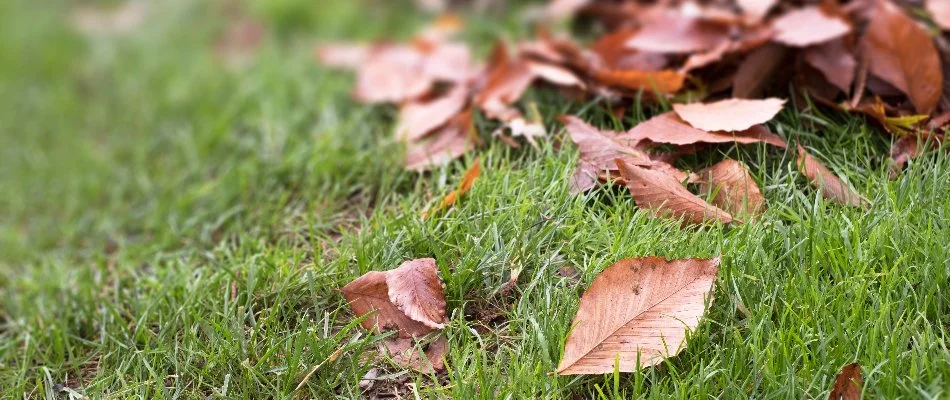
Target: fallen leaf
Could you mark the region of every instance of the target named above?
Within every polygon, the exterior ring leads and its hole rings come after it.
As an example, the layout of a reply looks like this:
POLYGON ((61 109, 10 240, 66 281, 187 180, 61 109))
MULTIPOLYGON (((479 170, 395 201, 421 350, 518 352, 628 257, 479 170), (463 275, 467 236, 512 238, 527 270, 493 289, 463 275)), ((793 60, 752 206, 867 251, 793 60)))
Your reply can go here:
POLYGON ((689 192, 680 181, 665 173, 644 168, 618 159, 616 163, 637 206, 645 210, 649 210, 657 217, 669 217, 693 224, 701 224, 709 222, 716 222, 729 223, 734 220, 730 214, 710 204, 689 192))
POLYGON ((925 0, 925 6, 936 24, 943 30, 950 30, 950 2, 943 0, 925 0))
POLYGON ((472 136, 473 125, 472 112, 468 110, 455 116, 445 125, 418 141, 410 143, 408 147, 405 165, 408 170, 424 171, 447 163, 474 148, 475 140, 472 136))
POLYGON ((359 68, 354 93, 355 98, 364 103, 375 103, 386 102, 397 103, 407 100, 417 98, 429 90, 434 83, 434 78, 422 75, 422 71, 427 60, 422 52, 410 46, 385 46, 372 53, 359 68))
POLYGON ((819 45, 807 47, 804 51, 804 59, 808 64, 816 69, 832 84, 846 94, 850 93, 851 86, 856 72, 857 62, 852 52, 847 49, 844 40, 838 39, 825 42, 819 45))
POLYGON ((585 87, 584 83, 574 73, 567 69, 548 63, 533 61, 527 61, 528 69, 536 78, 540 78, 553 84, 561 86, 576 86, 581 88, 585 87))
POLYGON ((892 178, 896 176, 899 171, 905 167, 908 161, 921 155, 927 147, 936 148, 941 144, 944 138, 942 135, 932 134, 926 135, 907 135, 901 137, 893 143, 889 152, 890 159, 889 166, 892 178))
POLYGON ((480 174, 481 170, 480 159, 476 157, 475 161, 472 164, 466 171, 461 180, 457 189, 454 190, 445 196, 435 208, 430 211, 423 213, 423 218, 426 218, 431 215, 446 209, 454 204, 458 198, 469 191, 480 174))
POLYGON ((382 349, 387 353, 394 363, 405 368, 409 368, 420 372, 429 374, 435 371, 444 369, 444 364, 443 359, 447 349, 447 340, 444 334, 439 333, 437 337, 427 343, 414 338, 389 338, 382 341, 382 349))
POLYGON ((793 47, 805 47, 826 42, 843 36, 849 33, 851 29, 847 22, 837 17, 828 15, 817 6, 810 6, 790 11, 775 19, 772 23, 772 27, 776 30, 776 34, 773 38, 774 41, 793 47))
POLYGON ((770 120, 782 110, 785 100, 773 98, 759 100, 737 99, 728 99, 710 103, 673 104, 673 109, 679 117, 694 127, 709 131, 742 131, 750 128, 755 125, 764 123, 770 120))
POLYGON ((342 42, 337 43, 324 43, 317 46, 315 50, 315 56, 319 62, 331 68, 350 69, 355 70, 368 59, 373 50, 370 45, 342 42))
POLYGON ((654 91, 664 94, 670 94, 675 93, 683 87, 685 76, 676 71, 669 70, 653 71, 627 70, 613 69, 596 70, 594 74, 596 79, 606 85, 614 86, 637 91, 641 90, 646 91, 654 91))
POLYGON ((860 400, 862 391, 863 381, 859 363, 852 363, 844 366, 836 378, 832 388, 829 394, 829 400, 860 400))
POLYGON ((711 201, 712 204, 735 215, 755 215, 763 213, 766 205, 765 200, 758 186, 742 163, 731 159, 727 159, 698 172, 700 179, 699 186, 701 192, 715 194, 711 201))
POLYGON ((365 329, 380 332, 391 330, 398 330, 398 338, 407 338, 421 336, 444 326, 446 305, 434 258, 426 258, 407 261, 395 269, 383 272, 375 271, 368 272, 342 288, 343 295, 356 316, 361 317, 370 313, 374 314, 360 322, 365 329))
POLYGON ((680 12, 672 11, 658 14, 655 18, 649 19, 626 43, 626 47, 645 52, 684 54, 711 50, 721 43, 728 40, 729 30, 727 26, 711 22, 692 16, 687 16, 680 12))
POLYGON ((761 20, 778 1, 779 0, 737 0, 736 3, 743 12, 746 15, 754 21, 761 20))
POLYGON ((709 66, 721 60, 727 55, 740 54, 753 50, 769 42, 774 34, 774 30, 770 28, 759 28, 745 31, 738 39, 722 42, 712 49, 707 51, 694 54, 688 57, 679 70, 680 74, 685 74, 693 70, 709 66))
POLYGON ((698 143, 724 143, 733 142, 745 144, 762 142, 785 148, 786 144, 782 138, 770 132, 763 125, 756 125, 742 132, 710 132, 695 128, 684 121, 674 112, 668 112, 656 116, 635 126, 623 137, 635 143, 639 141, 646 140, 657 143, 665 143, 677 145, 688 145, 698 143))
POLYGON ((408 102, 400 108, 399 119, 395 132, 397 139, 405 141, 415 141, 443 125, 461 112, 465 107, 469 97, 469 90, 467 86, 460 84, 449 90, 442 96, 429 101, 421 102, 408 102))
POLYGON ((564 352, 556 373, 561 375, 613 373, 616 367, 621 372, 633 372, 641 368, 655 365, 676 354, 682 349, 687 331, 695 329, 711 302, 712 291, 719 265, 719 259, 689 259, 667 260, 656 256, 620 260, 598 275, 583 296, 572 324, 573 328, 567 338, 564 352))
POLYGON ((774 84, 773 77, 782 66, 787 65, 787 57, 790 53, 789 49, 781 45, 770 43, 755 50, 748 55, 739 66, 733 79, 732 97, 753 99, 760 96, 763 90, 770 84, 774 84))
POLYGON ((864 203, 860 195, 846 185, 830 170, 820 162, 809 154, 801 145, 798 145, 797 165, 799 169, 809 180, 814 185, 820 189, 824 198, 844 205, 863 206, 864 203))
POLYGON ((475 96, 474 101, 485 113, 487 117, 498 119, 506 119, 504 111, 508 110, 508 106, 517 101, 533 82, 536 76, 527 63, 519 60, 507 60, 493 68, 487 78, 484 86, 479 93, 475 96))
POLYGON ((919 114, 929 114, 934 111, 942 95, 943 78, 940 59, 935 46, 927 31, 897 6, 888 1, 878 1, 870 20, 862 42, 863 50, 868 54, 870 72, 906 94, 919 114))

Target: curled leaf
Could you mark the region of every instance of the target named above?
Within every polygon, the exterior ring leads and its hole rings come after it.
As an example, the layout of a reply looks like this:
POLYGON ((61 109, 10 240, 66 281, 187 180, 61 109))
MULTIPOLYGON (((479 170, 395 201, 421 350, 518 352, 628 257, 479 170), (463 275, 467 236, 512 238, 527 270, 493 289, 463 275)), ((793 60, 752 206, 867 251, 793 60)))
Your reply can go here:
POLYGON ((442 96, 425 102, 408 102, 400 108, 399 119, 395 132, 397 139, 408 141, 414 141, 419 139, 441 126, 463 111, 468 100, 469 90, 465 85, 457 85, 442 96))
POLYGON ((865 205, 860 195, 846 185, 830 170, 819 161, 813 157, 799 144, 798 149, 797 164, 799 169, 809 180, 814 185, 820 189, 824 198, 844 205, 861 206, 865 205))
POLYGON ((860 366, 858 363, 853 363, 844 366, 837 376, 829 395, 829 400, 860 400, 863 383, 860 366))
POLYGON ((380 332, 396 329, 400 338, 421 336, 444 326, 446 305, 434 259, 424 258, 405 262, 395 269, 383 272, 373 271, 366 273, 341 289, 352 310, 358 318, 370 313, 376 313, 360 322, 365 329, 380 332))
POLYGON ((645 257, 618 261, 598 275, 583 296, 572 324, 574 328, 566 339, 565 350, 557 370, 559 375, 612 373, 618 366, 620 372, 632 372, 644 367, 655 365, 676 354, 682 349, 687 331, 695 329, 711 302, 711 294, 719 265, 719 259, 685 259, 669 260, 657 257, 645 257))
POLYGON ((752 178, 742 163, 731 159, 726 159, 712 166, 702 170, 697 174, 700 178, 699 185, 701 191, 714 195, 711 203, 735 215, 751 215, 760 214, 765 211, 766 202, 757 184, 752 178))
POLYGON ((407 153, 405 167, 410 170, 423 171, 445 164, 473 148, 475 139, 472 138, 473 124, 471 111, 466 111, 455 116, 443 126, 419 141, 410 143, 407 153))
POLYGON ((431 212, 427 212, 423 214, 423 218, 426 218, 427 216, 446 209, 454 204, 458 198, 469 191, 480 174, 481 170, 480 159, 476 158, 472 165, 467 169, 460 182, 458 188, 449 193, 445 197, 431 212))
POLYGON ((711 222, 731 223, 733 219, 729 213, 710 204, 689 192, 680 181, 665 173, 648 169, 627 163, 622 160, 618 159, 616 163, 637 206, 645 210, 649 210, 657 217, 669 217, 682 220, 687 223, 700 224, 711 222))

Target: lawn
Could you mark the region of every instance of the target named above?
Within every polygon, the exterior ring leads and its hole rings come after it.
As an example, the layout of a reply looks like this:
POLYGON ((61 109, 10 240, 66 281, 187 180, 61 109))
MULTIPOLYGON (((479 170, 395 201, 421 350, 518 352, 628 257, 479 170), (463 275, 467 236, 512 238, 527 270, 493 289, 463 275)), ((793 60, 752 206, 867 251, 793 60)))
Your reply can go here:
MULTIPOLYGON (((126 36, 85 37, 66 24, 73 2, 0 1, 0 352, 0 398, 358 398, 364 393, 358 382, 373 368, 379 373, 372 394, 399 387, 408 398, 825 398, 840 367, 855 361, 863 366, 865 395, 872 398, 942 398, 950 395, 950 159, 944 151, 929 152, 889 180, 886 158, 891 139, 860 118, 818 107, 788 108, 768 126, 788 141, 802 144, 870 201, 867 209, 827 203, 795 168, 793 154, 763 145, 721 145, 681 161, 702 168, 728 156, 749 164, 769 203, 765 216, 745 224, 686 227, 639 210, 625 190, 605 188, 570 196, 567 185, 578 155, 555 117, 575 113, 599 128, 626 129, 660 109, 642 107, 618 121, 601 102, 572 102, 547 89, 532 89, 522 103, 535 103, 552 135, 535 146, 513 149, 494 139, 476 152, 424 175, 402 169, 402 146, 392 138, 393 108, 361 105, 351 99, 352 74, 323 69, 313 61, 312 44, 327 39, 407 38, 428 20, 407 1, 251 1, 246 12, 269 26, 261 51, 244 67, 229 67, 213 55, 214 40, 229 23, 216 2, 155 1, 143 25, 126 36), (681 354, 643 372, 596 376, 553 376, 581 293, 601 270, 624 257, 723 257, 710 311, 681 354), (402 369, 372 355, 380 335, 366 333, 354 319, 338 289, 367 271, 392 269, 408 259, 436 258, 449 306, 447 372, 436 377, 402 369), (420 215, 453 188, 477 154, 484 170, 471 191, 448 211, 424 220, 420 215), (521 272, 515 290, 499 290, 515 270, 521 272), (576 278, 559 273, 566 266, 581 272, 576 278)), ((497 37, 521 38, 532 31, 518 21, 519 2, 507 11, 468 15, 463 39, 484 56, 497 37)), ((479 133, 489 137, 488 121, 478 120, 479 133)))

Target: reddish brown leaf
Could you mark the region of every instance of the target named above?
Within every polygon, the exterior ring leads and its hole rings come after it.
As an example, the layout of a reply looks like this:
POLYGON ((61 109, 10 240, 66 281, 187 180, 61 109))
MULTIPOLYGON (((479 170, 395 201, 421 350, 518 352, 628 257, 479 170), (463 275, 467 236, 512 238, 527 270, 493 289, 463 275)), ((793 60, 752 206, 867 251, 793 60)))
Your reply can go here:
POLYGON ((836 378, 832 388, 829 394, 829 400, 860 400, 863 386, 863 380, 859 363, 852 363, 844 366, 836 378))
POLYGON ((675 71, 670 70, 652 71, 628 70, 616 70, 607 69, 595 71, 595 78, 604 84, 633 90, 656 91, 662 94, 670 94, 675 93, 681 89, 685 80, 685 76, 675 71))
POLYGON ((779 0, 737 0, 737 4, 744 14, 751 18, 754 21, 761 20, 778 1, 779 0))
POLYGON ((421 171, 427 170, 437 166, 443 165, 456 158, 473 148, 476 139, 472 137, 472 113, 470 110, 455 116, 446 124, 421 140, 410 144, 408 148, 405 165, 407 169, 421 171))
POLYGON ((617 165, 637 206, 645 210, 649 210, 657 217, 670 217, 682 220, 687 223, 698 224, 716 221, 729 224, 733 219, 730 214, 706 202, 688 191, 680 181, 665 173, 651 170, 627 163, 618 158, 617 165))
POLYGON ((451 118, 459 114, 465 108, 469 95, 469 89, 464 85, 457 85, 442 96, 426 102, 409 102, 401 107, 399 119, 395 132, 397 139, 405 141, 414 141, 448 122, 451 118))
POLYGON ((781 147, 786 147, 784 140, 780 137, 768 131, 764 126, 758 125, 744 131, 735 133, 727 132, 709 132, 695 128, 688 124, 673 112, 668 112, 656 116, 635 126, 623 137, 635 142, 643 140, 647 140, 657 143, 665 143, 677 145, 688 145, 696 143, 722 143, 735 142, 745 144, 763 142, 781 147))
POLYGON ((730 99, 709 103, 674 104, 673 108, 680 118, 697 128, 709 131, 742 131, 750 128, 755 125, 764 123, 770 120, 782 110, 785 100, 773 98, 758 100, 730 99))
POLYGON ((649 52, 641 52, 628 48, 625 44, 637 31, 633 29, 623 28, 599 38, 595 43, 591 45, 591 50, 599 57, 600 65, 608 69, 650 71, 657 71, 663 69, 666 65, 668 60, 666 55, 649 52))
POLYGON ((853 54, 845 45, 844 40, 839 39, 829 41, 819 45, 807 47, 804 51, 804 58, 807 63, 819 71, 832 84, 846 94, 850 93, 851 85, 854 80, 857 62, 853 54))
POLYGON ((786 59, 789 54, 789 49, 783 46, 775 44, 768 44, 751 52, 740 65, 733 80, 732 96, 738 98, 754 98, 759 97, 762 91, 772 82, 772 78, 779 69, 786 63, 786 59))
POLYGON ((580 154, 578 165, 570 181, 571 193, 581 193, 596 186, 601 171, 616 169, 615 158, 621 158, 630 163, 641 165, 650 165, 651 161, 648 155, 642 151, 635 148, 635 141, 630 140, 615 132, 603 132, 573 116, 562 116, 558 119, 563 123, 572 140, 578 147, 580 154))
POLYGON ((342 292, 356 316, 360 317, 375 311, 373 315, 363 320, 362 324, 365 329, 381 332, 398 329, 398 337, 405 338, 420 336, 437 329, 441 329, 445 320, 445 302, 434 259, 427 258, 407 261, 395 269, 383 272, 373 271, 365 274, 342 288, 342 292))
POLYGON ((526 62, 516 61, 505 61, 504 63, 493 68, 487 79, 485 86, 476 96, 474 100, 489 118, 504 119, 504 114, 509 105, 517 101, 535 79, 535 75, 526 62))
POLYGON ((431 88, 434 79, 421 75, 426 60, 423 53, 414 48, 406 46, 386 46, 371 54, 359 68, 354 95, 357 100, 366 103, 391 102, 396 103, 419 97, 431 88))
POLYGON ((919 114, 929 114, 934 111, 941 96, 943 81, 940 59, 932 40, 925 29, 898 7, 888 1, 878 1, 868 26, 862 45, 869 58, 870 72, 906 94, 919 114))
POLYGON ((583 88, 585 87, 584 83, 574 73, 567 69, 548 63, 533 61, 527 61, 528 68, 535 78, 539 78, 556 85, 569 87, 572 86, 583 88))
POLYGON ((445 335, 440 333, 437 337, 427 343, 419 341, 414 338, 401 338, 397 337, 389 338, 383 341, 381 347, 397 365, 424 373, 432 373, 436 371, 445 369, 443 359, 447 349, 447 341, 445 335))
POLYGON ((860 206, 864 205, 863 200, 859 194, 846 185, 830 170, 819 161, 813 157, 800 145, 798 145, 797 165, 799 169, 809 180, 814 185, 820 189, 824 198, 845 205, 860 206))
POLYGON ((449 193, 431 212, 427 212, 423 214, 423 218, 452 206, 458 198, 469 191, 480 174, 481 170, 480 159, 476 158, 475 160, 465 173, 460 182, 458 188, 449 193))
POLYGON ((655 365, 677 354, 683 347, 686 333, 698 326, 711 301, 713 287, 718 270, 719 259, 687 259, 669 260, 657 257, 620 260, 606 269, 596 277, 581 299, 579 307, 572 324, 573 328, 566 340, 565 349, 557 371, 559 375, 612 373, 617 366, 620 372, 633 372, 641 368, 655 365))
POLYGON ((890 157, 889 165, 892 179, 902 169, 904 168, 908 161, 921 155, 927 147, 934 148, 938 147, 943 140, 943 135, 930 134, 921 136, 913 135, 909 135, 901 137, 893 143, 889 153, 890 157))
POLYGON ((774 34, 774 30, 763 28, 749 30, 744 32, 741 37, 735 40, 722 42, 712 49, 704 52, 694 54, 687 58, 683 65, 679 70, 680 73, 685 74, 693 70, 705 67, 721 60, 728 55, 745 53, 766 44, 774 34))
POLYGON ((928 11, 936 24, 943 30, 950 30, 950 2, 943 0, 926 0, 925 3, 927 11, 928 11))
POLYGON ((711 22, 692 16, 688 16, 681 13, 672 11, 658 14, 655 18, 651 18, 625 43, 628 48, 646 52, 684 54, 711 50, 729 38, 729 30, 727 26, 711 22))
POLYGON ((850 32, 850 27, 847 22, 837 17, 828 15, 817 6, 810 6, 788 12, 773 21, 772 26, 776 31, 774 41, 793 47, 805 47, 826 42, 843 36, 850 32))
POLYGON ((760 214, 765 211, 765 200, 757 184, 752 178, 742 163, 731 159, 726 159, 712 166, 702 170, 698 174, 701 179, 699 183, 701 192, 716 194, 711 203, 735 215, 753 215, 760 214))

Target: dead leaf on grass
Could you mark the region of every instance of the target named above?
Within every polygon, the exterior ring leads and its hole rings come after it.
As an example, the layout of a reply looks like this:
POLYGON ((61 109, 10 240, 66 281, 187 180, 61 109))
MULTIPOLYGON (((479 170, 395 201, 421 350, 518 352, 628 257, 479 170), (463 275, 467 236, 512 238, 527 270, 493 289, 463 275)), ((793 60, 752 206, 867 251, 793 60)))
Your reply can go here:
POLYGON ((742 144, 746 144, 762 142, 781 147, 786 147, 785 141, 780 137, 770 132, 763 125, 756 125, 741 132, 709 132, 701 129, 695 128, 684 121, 674 112, 667 112, 654 117, 637 125, 629 131, 626 137, 638 141, 647 140, 657 143, 665 143, 677 145, 689 145, 697 143, 723 143, 734 142, 742 144))
POLYGON ((830 41, 841 37, 849 33, 851 29, 847 22, 835 16, 828 15, 817 6, 811 6, 787 12, 772 22, 772 27, 776 30, 776 34, 773 38, 774 41, 793 47, 805 47, 830 41))
POLYGON ((860 195, 848 186, 843 183, 835 174, 819 161, 813 157, 800 145, 798 145, 797 165, 799 169, 809 180, 814 185, 820 189, 824 198, 841 204, 855 206, 861 206, 866 205, 860 195))
POLYGON ((859 363, 852 363, 844 366, 837 376, 829 395, 829 400, 860 400, 863 386, 863 380, 859 363))
POLYGON ((480 174, 481 170, 480 159, 476 158, 470 167, 467 169, 460 182, 458 188, 447 194, 433 210, 422 213, 424 219, 431 215, 444 210, 452 206, 457 200, 461 196, 469 191, 480 174))
POLYGON ((769 121, 782 110, 785 100, 776 98, 758 100, 740 99, 728 99, 710 103, 673 104, 673 109, 680 118, 694 127, 708 131, 742 131, 769 121))
POLYGON ((680 181, 665 173, 644 168, 618 159, 616 163, 637 206, 645 210, 649 210, 656 217, 667 217, 682 220, 686 223, 699 224, 714 222, 729 223, 733 221, 733 217, 727 212, 708 203, 688 191, 680 181))
POLYGON ((564 353, 556 372, 560 375, 612 373, 617 366, 620 372, 633 372, 659 363, 675 355, 682 349, 687 331, 697 328, 711 300, 712 291, 719 265, 719 259, 689 259, 667 260, 656 256, 622 260, 610 266, 597 276, 583 296, 572 324, 573 328, 566 340, 564 353))
POLYGON ((711 200, 712 204, 735 215, 758 215, 765 211, 766 203, 758 185, 741 162, 729 158, 696 173, 700 177, 699 186, 701 192, 715 195, 711 200))
POLYGON ((406 338, 422 336, 434 330, 443 328, 445 320, 445 301, 434 258, 425 258, 407 261, 395 269, 383 272, 373 271, 367 273, 340 289, 357 318, 373 312, 373 314, 360 322, 365 329, 380 332, 397 329, 399 338, 406 338))

